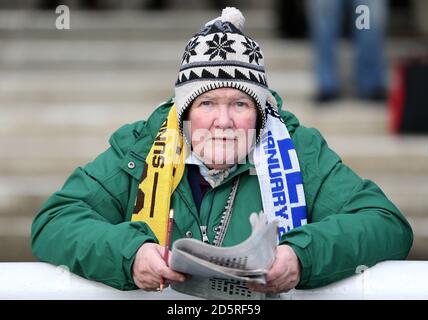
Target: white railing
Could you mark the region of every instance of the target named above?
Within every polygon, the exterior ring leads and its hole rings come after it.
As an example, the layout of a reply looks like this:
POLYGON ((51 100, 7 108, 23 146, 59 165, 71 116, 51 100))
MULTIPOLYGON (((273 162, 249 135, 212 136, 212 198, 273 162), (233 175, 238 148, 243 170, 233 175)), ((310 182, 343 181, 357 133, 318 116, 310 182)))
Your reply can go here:
MULTIPOLYGON (((141 290, 125 291, 120 291, 97 282, 87 280, 71 273, 65 267, 58 267, 44 263, 0 263, 0 299, 93 299, 97 300, 110 299, 145 299, 149 300, 156 299, 195 299, 195 297, 179 293, 169 288, 161 292, 146 292, 141 290)), ((280 296, 281 299, 428 299, 428 261, 386 261, 368 269, 363 267, 353 276, 321 288, 310 290, 293 290, 280 296)))

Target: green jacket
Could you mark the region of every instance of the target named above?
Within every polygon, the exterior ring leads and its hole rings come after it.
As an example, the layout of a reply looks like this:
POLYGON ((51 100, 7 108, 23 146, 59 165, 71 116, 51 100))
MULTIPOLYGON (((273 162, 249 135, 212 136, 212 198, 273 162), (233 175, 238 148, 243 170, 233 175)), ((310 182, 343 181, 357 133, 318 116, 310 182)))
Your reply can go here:
MULTIPOLYGON (((110 137, 110 148, 88 164, 75 170, 61 189, 53 194, 44 204, 35 218, 32 227, 32 248, 34 255, 41 260, 57 265, 67 265, 72 272, 123 290, 136 289, 132 276, 132 264, 139 247, 146 241, 157 242, 155 236, 145 223, 130 221, 145 159, 152 145, 154 138, 172 105, 171 100, 157 108, 148 120, 124 126, 110 137)), ((377 185, 371 181, 362 179, 343 163, 337 154, 331 150, 317 130, 301 126, 295 116, 289 112, 281 110, 281 114, 293 140, 301 167, 308 213, 308 224, 290 231, 283 236, 281 243, 292 246, 302 264, 302 274, 298 288, 312 288, 324 285, 354 274, 359 265, 371 266, 382 260, 405 259, 412 245, 413 237, 411 227, 399 211, 386 197, 377 185)), ((218 224, 232 186, 233 177, 240 175, 241 179, 233 208, 232 218, 222 245, 230 246, 240 243, 250 235, 251 229, 248 217, 253 212, 260 212, 262 205, 257 176, 248 174, 252 164, 241 164, 221 185, 209 191, 204 197, 198 214, 187 178, 183 178, 172 197, 171 204, 175 211, 172 241, 191 235, 201 240, 199 225, 208 223, 208 238, 213 241, 215 228, 218 224)), ((282 104, 281 98, 276 95, 280 109, 282 104)))

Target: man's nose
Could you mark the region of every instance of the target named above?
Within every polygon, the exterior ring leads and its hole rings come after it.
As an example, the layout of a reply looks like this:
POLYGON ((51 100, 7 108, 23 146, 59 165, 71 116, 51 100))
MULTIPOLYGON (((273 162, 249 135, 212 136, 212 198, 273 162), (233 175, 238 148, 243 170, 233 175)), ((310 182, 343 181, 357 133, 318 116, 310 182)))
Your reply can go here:
POLYGON ((214 123, 215 127, 220 128, 232 128, 233 126, 233 120, 230 115, 230 111, 228 106, 226 105, 220 105, 222 106, 218 106, 216 116, 215 122, 214 123))

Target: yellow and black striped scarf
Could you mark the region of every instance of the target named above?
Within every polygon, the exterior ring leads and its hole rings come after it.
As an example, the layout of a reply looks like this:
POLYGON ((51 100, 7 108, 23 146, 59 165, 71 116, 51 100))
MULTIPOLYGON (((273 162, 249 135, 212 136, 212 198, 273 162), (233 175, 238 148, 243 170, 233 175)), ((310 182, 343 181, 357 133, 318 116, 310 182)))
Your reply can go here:
POLYGON ((138 191, 131 221, 143 221, 147 223, 157 238, 160 245, 164 246, 166 242, 166 235, 169 213, 171 196, 182 178, 184 173, 186 154, 186 148, 183 148, 183 138, 179 130, 175 103, 171 108, 167 118, 162 125, 147 156, 138 191))

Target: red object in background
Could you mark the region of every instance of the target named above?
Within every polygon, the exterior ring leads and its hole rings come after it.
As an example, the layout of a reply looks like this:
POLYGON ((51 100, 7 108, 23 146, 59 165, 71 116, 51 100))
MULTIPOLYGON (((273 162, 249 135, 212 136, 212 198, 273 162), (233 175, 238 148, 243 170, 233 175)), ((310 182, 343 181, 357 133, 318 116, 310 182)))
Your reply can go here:
POLYGON ((428 55, 424 56, 412 57, 398 61, 393 67, 393 81, 389 99, 390 131, 395 134, 404 133, 428 133, 428 55))
POLYGON ((400 129, 400 125, 404 103, 405 88, 404 87, 404 67, 402 63, 398 62, 394 67, 392 73, 392 86, 391 91, 389 97, 389 103, 390 125, 390 131, 395 134, 399 133, 400 129))

